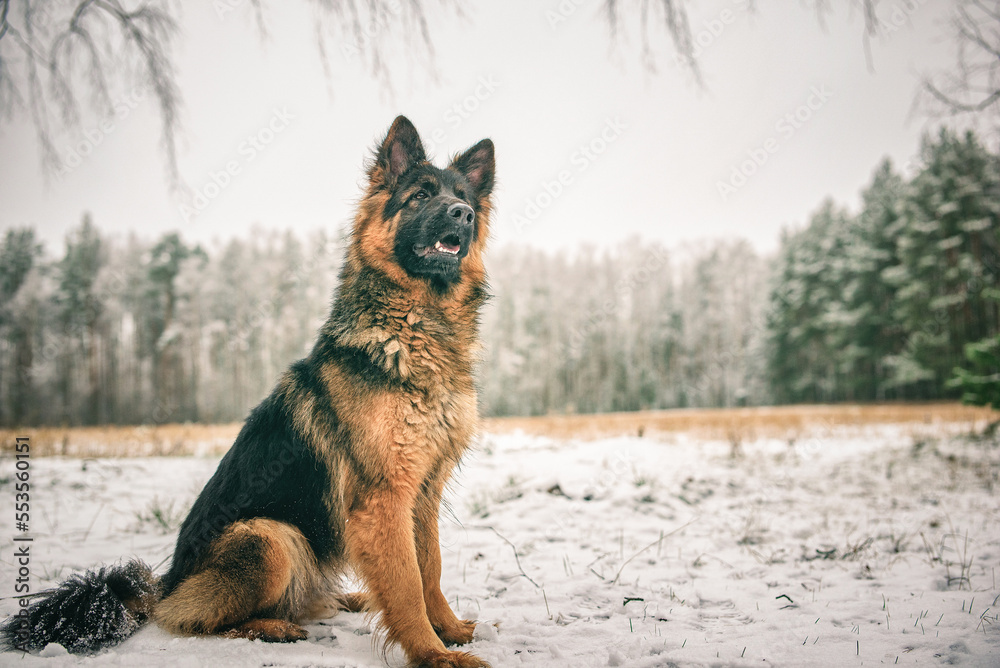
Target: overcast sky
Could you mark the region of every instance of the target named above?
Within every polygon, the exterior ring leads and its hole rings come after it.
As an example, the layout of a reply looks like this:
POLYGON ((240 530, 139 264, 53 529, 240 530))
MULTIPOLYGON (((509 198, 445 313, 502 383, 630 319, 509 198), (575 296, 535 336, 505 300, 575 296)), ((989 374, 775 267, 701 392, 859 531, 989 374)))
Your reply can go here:
POLYGON ((746 238, 765 253, 776 248, 782 226, 801 225, 826 196, 853 207, 879 160, 888 155, 900 166, 915 156, 927 121, 909 115, 919 75, 953 62, 945 24, 948 0, 888 0, 880 4, 884 19, 905 18, 907 24, 872 42, 874 73, 867 69, 862 42, 862 16, 841 7, 821 24, 813 11, 797 3, 761 0, 752 16, 735 0, 687 2, 706 84, 701 90, 675 61, 663 31, 650 32, 658 53, 657 73, 640 64, 635 17, 626 16, 626 34, 612 45, 598 0, 518 0, 475 4, 459 19, 433 5, 430 10, 436 77, 422 67, 427 57, 391 42, 385 56, 392 73, 392 91, 371 78, 360 59, 329 45, 330 78, 325 77, 315 41, 310 2, 272 3, 265 10, 269 36, 260 39, 248 1, 232 0, 237 8, 221 17, 211 3, 185 3, 175 52, 184 103, 179 165, 184 181, 203 196, 201 211, 170 192, 164 171, 155 101, 118 95, 121 113, 107 132, 93 118, 56 142, 65 160, 88 141, 97 145, 65 176, 43 180, 33 131, 22 118, 0 125, 0 226, 35 225, 51 253, 60 253, 65 234, 89 210, 100 229, 117 234, 135 231, 150 239, 172 229, 199 243, 246 234, 250 227, 339 230, 347 223, 360 190, 362 163, 375 140, 401 112, 414 121, 439 163, 487 135, 497 146, 498 180, 494 243, 566 248, 615 245, 635 236, 675 244, 707 238, 746 238))

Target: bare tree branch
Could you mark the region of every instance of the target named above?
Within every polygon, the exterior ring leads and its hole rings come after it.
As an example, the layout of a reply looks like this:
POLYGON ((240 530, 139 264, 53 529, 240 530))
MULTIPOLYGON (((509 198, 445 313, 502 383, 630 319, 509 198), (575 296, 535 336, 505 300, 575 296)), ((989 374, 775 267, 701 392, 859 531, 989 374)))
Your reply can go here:
POLYGON ((173 64, 165 47, 176 30, 175 22, 167 13, 145 4, 130 12, 125 10, 117 0, 95 0, 94 5, 102 9, 117 20, 125 37, 138 51, 145 66, 146 76, 159 102, 161 121, 162 144, 166 155, 166 163, 171 185, 178 186, 180 182, 177 164, 175 135, 177 130, 180 95, 175 81, 173 64))
POLYGON ((941 103, 945 105, 954 113, 976 113, 986 111, 989 107, 1000 99, 1000 90, 994 91, 977 103, 966 103, 960 102, 942 93, 929 82, 925 82, 925 90, 941 103))
MULTIPOLYGON (((703 82, 690 29, 687 11, 682 0, 637 0, 638 8, 640 43, 640 56, 644 66, 651 72, 656 72, 656 64, 649 38, 649 25, 662 22, 662 27, 672 44, 677 60, 694 78, 697 85, 702 86, 703 82), (651 16, 656 12, 660 13, 658 17, 651 16)), ((612 41, 617 40, 621 29, 621 20, 624 13, 619 0, 604 0, 604 9, 603 13, 612 41)))
MULTIPOLYGON (((45 173, 59 172, 61 164, 54 142, 56 135, 80 124, 82 105, 79 92, 86 89, 90 96, 89 108, 105 118, 113 113, 113 95, 130 85, 128 64, 136 67, 140 84, 149 87, 157 99, 165 167, 172 187, 180 185, 176 149, 181 102, 171 49, 178 28, 166 0, 73 0, 67 4, 34 0, 0 0, 0 119, 24 109, 33 123, 45 173)), ((392 81, 384 52, 396 48, 403 49, 411 66, 419 66, 436 79, 435 55, 425 0, 312 0, 317 48, 328 84, 332 88, 333 59, 341 55, 348 64, 353 58, 391 93, 392 81)), ((1000 110, 1000 3, 987 0, 960 0, 952 16, 958 57, 953 71, 925 76, 921 87, 923 104, 930 115, 984 115, 995 118, 1000 110)), ((655 39, 665 34, 678 61, 701 87, 703 78, 685 0, 604 0, 602 13, 613 42, 624 32, 623 20, 629 16, 638 19, 640 59, 647 70, 656 72, 655 39)), ((884 24, 879 15, 880 0, 848 0, 849 6, 860 8, 863 18, 863 42, 868 69, 874 69, 870 39, 879 35, 884 24)), ((267 35, 265 0, 250 0, 249 6, 262 39, 267 35)), ((809 0, 821 26, 833 9, 832 0, 809 0)), ((455 0, 438 0, 441 6, 461 17, 461 5, 455 0)), ((747 13, 756 10, 754 0, 745 0, 742 6, 747 13)))
MULTIPOLYGON (((357 62, 364 68, 391 93, 392 89, 392 76, 385 59, 387 51, 397 47, 406 57, 404 61, 411 65, 419 64, 432 78, 437 79, 433 41, 427 16, 425 0, 311 0, 315 11, 317 48, 328 80, 332 71, 331 60, 336 54, 328 48, 333 44, 338 45, 339 56, 349 63, 357 62)), ((440 7, 461 17, 461 5, 447 0, 438 0, 440 7)))
POLYGON ((268 30, 267 30, 263 12, 263 8, 261 0, 251 0, 251 5, 253 9, 257 25, 259 35, 265 39, 268 35, 268 30))
MULTIPOLYGON (((25 110, 35 131, 45 175, 59 174, 65 167, 54 142, 79 126, 85 110, 107 120, 114 112, 114 96, 135 94, 138 89, 148 89, 155 98, 160 119, 162 152, 168 180, 173 189, 183 188, 177 164, 177 138, 180 131, 181 94, 177 82, 172 48, 178 32, 174 6, 167 0, 0 0, 0 120, 25 110)), ((317 43, 328 85, 331 80, 331 43, 340 46, 347 66, 353 57, 390 91, 391 80, 382 49, 400 43, 408 56, 426 55, 425 69, 434 76, 434 51, 425 0, 314 0, 317 43)), ((262 40, 267 37, 265 0, 250 0, 248 5, 262 40)), ((461 15, 460 5, 452 0, 439 0, 440 4, 461 15)))
POLYGON ((21 37, 20 32, 12 29, 8 31, 20 44, 27 59, 28 99, 38 138, 42 152, 43 168, 55 169, 58 165, 58 159, 55 148, 52 142, 48 114, 44 99, 44 95, 38 71, 38 62, 41 58, 32 45, 35 37, 35 29, 32 4, 25 0, 23 15, 25 26, 25 37, 21 37))
POLYGON ((863 47, 865 55, 867 68, 869 72, 875 72, 874 61, 871 49, 871 38, 877 35, 879 22, 876 9, 876 4, 877 0, 863 0, 863 10, 865 26, 863 33, 863 47))
POLYGON ((6 33, 9 26, 8 20, 9 4, 10 0, 0 0, 0 38, 1 40, 6 33))
MULTIPOLYGON (((698 52, 690 26, 689 17, 684 0, 633 0, 629 3, 624 3, 619 0, 604 0, 603 16, 613 42, 617 40, 622 32, 622 23, 626 15, 638 16, 638 26, 640 58, 645 68, 654 73, 657 69, 649 31, 649 26, 662 20, 662 29, 670 41, 677 61, 693 76, 696 84, 703 87, 703 77, 697 56, 698 52), (651 7, 660 13, 659 17, 651 16, 651 7), (629 14, 633 7, 636 11, 629 14)), ((880 32, 881 21, 878 15, 879 0, 847 0, 850 7, 860 7, 864 23, 862 34, 865 54, 869 70, 875 71, 870 42, 880 32)), ((821 27, 825 29, 828 16, 833 10, 830 0, 809 0, 821 27)), ((736 6, 749 15, 756 12, 755 0, 743 0, 736 6)))
POLYGON ((179 98, 171 62, 170 46, 177 28, 167 11, 147 1, 128 11, 116 0, 81 0, 70 5, 32 0, 20 0, 20 20, 17 26, 12 23, 10 10, 17 0, 0 0, 0 107, 10 115, 21 108, 23 97, 36 134, 45 174, 57 173, 64 167, 54 144, 57 136, 79 126, 82 109, 76 89, 83 87, 91 94, 91 108, 103 119, 113 114, 112 90, 127 87, 127 65, 138 59, 140 78, 156 92, 162 124, 162 140, 165 150, 165 163, 172 186, 179 182, 176 164, 175 138, 179 98), (102 46, 116 66, 114 71, 102 54, 102 46), (114 85, 107 77, 114 72, 114 85))
POLYGON ((996 124, 1000 121, 1000 2, 985 2, 981 0, 962 0, 952 12, 951 26, 955 41, 956 55, 954 71, 923 75, 916 107, 930 117, 962 117, 974 125, 978 121, 996 124))

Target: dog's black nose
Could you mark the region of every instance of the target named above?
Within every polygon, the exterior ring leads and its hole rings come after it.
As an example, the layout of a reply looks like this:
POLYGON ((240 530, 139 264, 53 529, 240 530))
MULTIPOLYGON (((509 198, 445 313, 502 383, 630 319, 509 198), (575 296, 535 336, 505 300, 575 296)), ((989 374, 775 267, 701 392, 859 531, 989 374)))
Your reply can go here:
POLYGON ((448 207, 447 212, 448 216, 453 218, 457 222, 463 224, 470 225, 473 223, 475 214, 472 208, 463 202, 456 202, 448 207))

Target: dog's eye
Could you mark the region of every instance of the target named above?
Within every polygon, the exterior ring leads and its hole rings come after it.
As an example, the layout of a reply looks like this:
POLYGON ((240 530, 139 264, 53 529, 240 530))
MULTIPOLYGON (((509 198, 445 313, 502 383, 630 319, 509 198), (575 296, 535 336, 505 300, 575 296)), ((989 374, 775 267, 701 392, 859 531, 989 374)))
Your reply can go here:
POLYGON ((413 195, 413 199, 420 200, 428 199, 429 195, 425 190, 421 189, 413 195))

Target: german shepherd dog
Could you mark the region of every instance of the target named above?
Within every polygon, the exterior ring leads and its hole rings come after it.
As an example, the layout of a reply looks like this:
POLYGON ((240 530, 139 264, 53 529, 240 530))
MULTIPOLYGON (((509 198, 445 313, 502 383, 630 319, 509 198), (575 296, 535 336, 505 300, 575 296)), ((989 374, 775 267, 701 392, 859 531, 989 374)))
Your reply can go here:
POLYGON ((367 169, 368 185, 357 212, 332 311, 308 357, 293 364, 267 398, 251 412, 237 438, 198 497, 181 528, 169 572, 160 579, 138 560, 73 577, 4 622, 3 639, 10 648, 33 649, 55 641, 75 652, 94 651, 125 639, 148 618, 176 634, 208 634, 282 642, 308 637, 300 622, 340 609, 377 613, 386 642, 399 643, 411 665, 433 667, 489 667, 478 657, 445 647, 472 641, 475 622, 456 618, 440 588, 439 506, 446 483, 477 429, 477 401, 473 378, 480 308, 486 298, 483 252, 488 232, 495 167, 493 142, 485 138, 440 169, 428 162, 416 129, 407 118, 396 118, 367 169), (336 584, 348 567, 361 579, 364 591, 342 595, 336 584))

